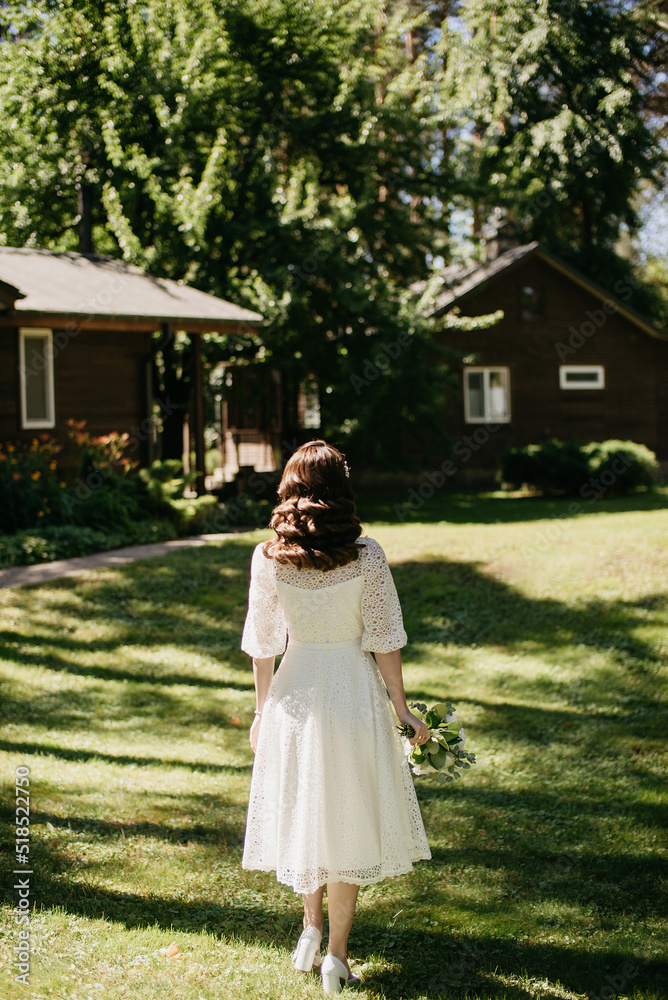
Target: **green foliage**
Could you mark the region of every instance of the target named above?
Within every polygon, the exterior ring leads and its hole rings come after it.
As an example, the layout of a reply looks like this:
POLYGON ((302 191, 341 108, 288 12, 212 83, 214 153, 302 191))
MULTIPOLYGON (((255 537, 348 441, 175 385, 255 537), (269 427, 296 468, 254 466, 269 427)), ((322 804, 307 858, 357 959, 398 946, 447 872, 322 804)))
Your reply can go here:
POLYGON ((81 476, 85 478, 92 474, 111 470, 118 475, 126 476, 139 464, 127 456, 127 449, 130 439, 130 434, 114 432, 99 436, 93 436, 86 429, 87 420, 79 421, 70 418, 66 423, 71 454, 81 476))
MULTIPOLYGON (((91 4, 67 0, 59 4, 5 4, 3 14, 19 31, 5 44, 0 88, 0 232, 9 244, 76 249, 80 197, 90 197, 96 248, 257 308, 268 318, 262 361, 283 371, 287 393, 295 393, 300 380, 314 374, 320 386, 325 431, 350 446, 358 460, 379 462, 400 436, 414 444, 435 433, 433 408, 449 386, 444 364, 433 364, 427 328, 417 310, 408 316, 406 288, 413 279, 427 276, 426 254, 439 252, 448 187, 446 174, 436 178, 432 123, 424 113, 430 99, 430 73, 425 59, 406 60, 402 35, 417 22, 414 14, 399 4, 381 17, 373 0, 341 4, 248 0, 222 5, 209 0, 163 4, 160 0, 91 4), (399 360, 366 386, 362 401, 350 382, 403 332, 412 339, 399 360)), ((176 404, 179 421, 190 391, 190 346, 179 340, 161 346, 158 388, 176 404)), ((242 336, 208 337, 204 345, 205 363, 254 356, 258 345, 242 336)), ((169 428, 168 457, 180 450, 180 429, 169 428)))
POLYGON ((209 494, 201 497, 175 499, 170 503, 177 516, 177 522, 180 534, 200 534, 209 532, 209 525, 220 508, 217 499, 209 494))
POLYGON ((179 460, 171 459, 154 461, 148 469, 142 469, 138 472, 140 477, 148 486, 150 491, 158 497, 173 500, 182 498, 185 490, 195 482, 196 473, 192 472, 187 475, 183 475, 183 463, 179 460))
POLYGON ((128 528, 137 521, 155 517, 172 517, 171 508, 168 501, 151 489, 149 485, 137 476, 126 479, 109 472, 103 479, 96 478, 94 474, 88 477, 88 481, 68 492, 63 502, 64 522, 105 530, 109 528, 118 529, 128 528))
POLYGON ((175 520, 175 514, 168 501, 171 492, 164 484, 164 478, 168 473, 169 465, 160 468, 160 478, 154 478, 142 469, 138 475, 129 475, 138 464, 127 457, 126 450, 129 440, 129 434, 112 433, 94 438, 85 429, 85 422, 69 420, 68 425, 70 448, 78 465, 78 476, 63 498, 61 521, 104 531, 129 529, 135 522, 150 518, 165 518, 175 520))
POLYGON ((410 747, 407 741, 415 735, 415 731, 409 724, 403 724, 397 727, 405 742, 405 751, 414 774, 421 775, 436 773, 440 782, 451 782, 460 778, 460 770, 469 770, 471 765, 476 763, 476 755, 464 750, 465 736, 461 723, 457 717, 455 707, 449 702, 438 703, 429 708, 424 703, 411 703, 410 708, 413 714, 424 721, 430 730, 430 739, 426 743, 410 747))
MULTIPOLYGON (((247 332, 203 338, 203 358, 212 373, 220 361, 257 361, 282 372, 285 399, 295 398, 300 383, 313 376, 319 387, 324 433, 339 442, 359 464, 407 464, 444 447, 444 432, 433 416, 453 386, 448 350, 433 351, 433 330, 408 287, 430 275, 436 257, 452 258, 452 209, 504 205, 529 226, 527 231, 609 288, 630 271, 612 252, 621 228, 637 226, 632 197, 640 181, 656 182, 664 160, 645 117, 652 90, 644 75, 650 21, 638 6, 574 0, 499 4, 492 0, 468 0, 456 5, 313 0, 180 0, 36 2, 6 2, 0 9, 0 239, 12 245, 76 249, 83 205, 89 203, 96 249, 251 306, 266 316, 262 348, 247 332)), ((163 447, 167 458, 181 454, 183 417, 191 391, 191 349, 187 337, 177 337, 159 349, 155 388, 174 405, 164 422, 163 447)), ((661 311, 635 284, 634 308, 661 311)), ((213 413, 213 394, 226 388, 205 386, 208 412, 213 413)), ((285 436, 298 430, 295 413, 285 436)))
POLYGON ((455 117, 473 122, 481 142, 471 145, 462 134, 455 148, 487 208, 502 204, 529 227, 529 234, 581 266, 586 273, 610 283, 611 252, 623 226, 634 232, 639 223, 632 200, 641 177, 660 184, 666 161, 646 115, 651 90, 646 60, 648 36, 653 28, 653 16, 639 4, 612 4, 604 0, 549 0, 539 5, 528 0, 500 5, 494 0, 466 0, 458 7, 463 29, 444 36, 444 98, 455 117))
POLYGON ((500 477, 503 482, 518 486, 527 485, 546 492, 556 492, 561 491, 576 494, 589 477, 589 459, 581 443, 573 441, 564 442, 554 439, 542 443, 512 448, 502 454, 500 458, 500 477))
POLYGON ((589 467, 592 475, 604 485, 611 476, 614 480, 614 492, 626 493, 638 488, 651 487, 656 483, 658 468, 655 454, 645 446, 631 441, 609 440, 601 443, 590 443, 585 449, 589 459, 589 467))
POLYGON ((525 485, 547 493, 562 493, 586 496, 609 492, 624 494, 641 487, 651 487, 656 481, 657 467, 656 456, 646 446, 627 441, 611 440, 586 444, 574 441, 563 442, 553 439, 542 443, 509 449, 501 455, 499 477, 505 483, 519 487, 525 485))
POLYGON ((467 208, 473 203, 483 222, 493 208, 502 207, 522 227, 524 243, 535 239, 598 283, 626 300, 632 295, 634 309, 662 327, 668 322, 666 301, 645 269, 643 260, 633 262, 618 241, 633 239, 641 226, 638 192, 648 196, 665 186, 667 160, 661 115, 656 114, 657 93, 663 86, 665 31, 651 2, 610 3, 605 0, 551 0, 538 4, 527 0, 499 5, 495 0, 466 0, 458 6, 458 25, 450 32, 444 30, 439 43, 442 60, 441 107, 451 126, 451 150, 467 208))
POLYGON ((61 447, 47 435, 43 434, 29 442, 10 442, 0 445, 0 533, 10 534, 23 528, 32 527, 40 523, 58 522, 66 494, 64 486, 59 480, 56 457, 61 447))
POLYGON ((212 496, 194 499, 176 500, 171 504, 180 511, 180 532, 187 534, 213 534, 241 528, 263 528, 267 526, 271 515, 272 505, 268 499, 254 500, 243 496, 220 503, 212 496))
POLYGON ((106 530, 70 525, 63 525, 23 530, 7 536, 0 536, 0 568, 29 565, 63 559, 68 559, 132 545, 140 545, 170 540, 178 537, 174 523, 166 520, 144 520, 120 527, 113 524, 106 530))
MULTIPOLYGON (((157 481, 128 475, 133 463, 122 455, 128 436, 115 434, 94 438, 84 432, 82 424, 70 424, 70 442, 80 463, 77 478, 69 485, 62 481, 57 460, 62 447, 45 433, 27 443, 19 442, 0 445, 0 532, 8 535, 27 530, 31 538, 37 538, 34 551, 48 553, 55 551, 52 541, 60 538, 55 526, 72 526, 93 529, 94 535, 82 535, 87 552, 96 550, 87 546, 96 533, 114 536, 114 544, 129 544, 137 537, 143 540, 145 533, 137 524, 150 520, 179 522, 180 516, 162 493, 163 485, 157 481), (48 525, 57 533, 42 536, 50 540, 48 545, 43 544, 41 532, 34 534, 33 529, 48 525)), ((33 542, 20 541, 9 550, 31 554, 33 542)), ((62 538, 70 538, 66 532, 62 538)))

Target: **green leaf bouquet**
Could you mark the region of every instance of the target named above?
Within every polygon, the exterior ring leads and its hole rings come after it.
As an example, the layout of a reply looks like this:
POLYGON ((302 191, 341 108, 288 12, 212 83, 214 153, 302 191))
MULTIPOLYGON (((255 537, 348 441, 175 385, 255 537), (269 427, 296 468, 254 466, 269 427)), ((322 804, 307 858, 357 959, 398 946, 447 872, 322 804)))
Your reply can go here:
POLYGON ((476 761, 476 755, 465 750, 465 732, 457 717, 455 708, 448 702, 436 704, 429 709, 425 704, 415 703, 410 704, 411 712, 426 723, 430 731, 430 738, 425 744, 412 746, 408 740, 415 735, 415 731, 411 726, 404 724, 397 727, 404 740, 404 752, 408 759, 414 774, 418 776, 437 772, 439 781, 448 782, 460 779, 460 770, 468 770, 476 761))

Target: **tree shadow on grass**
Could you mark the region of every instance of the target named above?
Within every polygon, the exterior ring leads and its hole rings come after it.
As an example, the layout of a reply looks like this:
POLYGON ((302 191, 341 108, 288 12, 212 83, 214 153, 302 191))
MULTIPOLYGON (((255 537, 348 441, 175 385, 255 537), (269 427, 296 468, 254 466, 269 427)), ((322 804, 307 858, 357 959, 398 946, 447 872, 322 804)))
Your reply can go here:
POLYGON ((490 645, 513 651, 551 652, 573 646, 577 649, 602 651, 621 666, 641 672, 663 664, 665 658, 652 644, 635 633, 648 624, 647 610, 652 610, 658 622, 668 609, 668 596, 662 592, 636 601, 591 601, 569 604, 550 598, 532 598, 510 585, 486 574, 481 563, 429 559, 403 562, 393 565, 393 574, 401 601, 410 642, 407 653, 419 662, 423 649, 432 645, 463 647, 490 645))
MULTIPOLYGON (((647 623, 646 610, 662 613, 665 597, 657 594, 642 602, 591 602, 573 607, 551 599, 535 600, 486 575, 479 565, 427 559, 393 567, 413 645, 408 651, 417 661, 428 643, 457 647, 486 643, 524 649, 528 644, 536 655, 573 646, 604 652, 618 673, 586 669, 587 697, 606 711, 574 713, 582 727, 612 722, 612 708, 640 706, 654 716, 666 707, 655 697, 642 698, 634 682, 659 664, 658 652, 635 632, 647 623)), ((371 971, 364 985, 389 997, 464 997, 472 992, 518 1000, 536 996, 536 988, 522 983, 522 977, 561 982, 574 991, 599 993, 606 988, 606 976, 621 976, 624 966, 637 964, 631 950, 567 948, 542 940, 473 936, 464 939, 426 927, 419 932, 389 922, 381 907, 377 915, 361 914, 354 926, 351 944, 355 957, 383 952, 392 971, 371 971)), ((458 865, 481 866, 507 875, 508 884, 527 897, 574 905, 586 898, 611 915, 658 916, 655 888, 667 871, 655 858, 595 851, 593 835, 585 848, 569 851, 568 833, 560 838, 568 866, 565 871, 544 847, 551 830, 533 835, 528 820, 540 814, 541 823, 572 811, 593 829, 611 804, 571 792, 485 790, 472 783, 459 790, 469 820, 481 809, 497 809, 509 834, 527 826, 514 851, 479 847, 434 849, 434 865, 444 876, 434 892, 446 906, 448 875, 458 865)), ((199 648, 198 635, 209 651, 225 648, 235 627, 216 619, 221 607, 243 619, 251 545, 234 553, 225 603, 210 605, 200 589, 219 585, 228 558, 224 548, 208 555, 195 574, 181 580, 186 560, 116 569, 113 582, 98 580, 82 584, 69 579, 50 589, 50 611, 95 620, 114 613, 114 639, 103 652, 127 645, 149 648, 165 636, 151 639, 146 620, 154 606, 158 633, 165 623, 170 600, 179 610, 169 641, 180 642, 186 654, 199 648)), ((119 892, 69 877, 56 847, 43 840, 36 856, 40 863, 39 902, 62 906, 71 913, 116 920, 130 927, 157 926, 174 931, 208 931, 290 949, 298 932, 299 912, 291 892, 286 889, 286 905, 252 899, 195 902, 166 896, 119 892)), ((480 701, 495 731, 522 748, 551 739, 566 719, 562 711, 480 701)), ((65 815, 47 821, 108 839, 142 837, 168 841, 175 834, 203 844, 213 836, 210 824, 171 828, 152 821, 144 830, 140 822, 115 823, 65 815)), ((24 741, 2 747, 27 754, 47 752, 66 760, 100 759, 127 766, 171 763, 151 757, 105 754, 24 741)), ((55 668, 45 645, 33 664, 70 673, 72 638, 54 626, 48 648, 55 650, 55 668)), ((665 821, 665 809, 647 800, 624 803, 624 820, 654 826, 665 821)), ((68 710, 66 699, 40 702, 39 726, 58 727, 68 710)), ((651 989, 665 965, 646 965, 627 981, 628 989, 651 989)), ((468 904, 469 913, 492 917, 514 904, 508 899, 468 904)), ((417 881, 405 887, 404 900, 411 912, 420 913, 424 888, 417 881)), ((182 682, 170 667, 163 677, 156 666, 147 688, 171 687, 182 682)), ((155 711, 145 709, 148 721, 173 710, 172 699, 157 698, 155 711)), ((422 786, 419 797, 426 807, 439 803, 440 790, 422 786)), ((225 766, 175 761, 174 766, 195 767, 205 773, 225 766)), ((95 707, 92 700, 79 701, 78 709, 86 718, 95 707)), ((268 883, 260 877, 248 882, 255 896, 268 883)), ((139 688, 145 678, 106 676, 95 680, 134 680, 139 688)), ((239 831, 233 825, 229 831, 238 855, 239 831)), ((39 624, 39 608, 35 604, 32 621, 39 624)), ((34 590, 22 604, 27 612, 34 590)), ((193 671, 193 694, 200 682, 193 671)))
MULTIPOLYGON (((438 491, 430 498, 424 501, 409 493, 409 488, 378 491, 364 490, 357 492, 356 499, 359 516, 363 522, 394 524, 417 524, 421 523, 484 524, 525 522, 557 518, 573 518, 573 502, 580 504, 577 516, 641 511, 662 510, 668 508, 668 491, 664 489, 622 497, 603 497, 591 503, 576 497, 507 497, 473 493, 465 494, 438 491)), ((417 476, 413 489, 418 489, 423 480, 417 476)))
POLYGON ((67 638, 54 639, 50 636, 31 636, 29 641, 30 647, 44 647, 44 652, 39 654, 23 652, 19 647, 26 643, 24 637, 6 630, 0 632, 0 660, 31 666, 39 665, 51 670, 60 671, 74 675, 94 678, 105 681, 131 681, 144 684, 158 684, 162 686, 192 686, 219 690, 230 688, 241 691, 254 691, 254 682, 244 682, 203 677, 191 674, 162 671, 157 667, 148 668, 143 664, 139 664, 136 671, 120 669, 116 667, 86 665, 72 661, 53 651, 54 647, 74 653, 92 652, 96 653, 113 652, 120 646, 118 640, 90 643, 67 638))
POLYGON ((218 764, 202 761, 189 761, 159 757, 104 753, 95 749, 74 749, 37 742, 0 740, 0 750, 7 752, 33 756, 51 756, 58 759, 80 763, 96 761, 124 766, 148 767, 153 766, 162 767, 184 768, 206 774, 237 773, 251 772, 252 764, 218 764))
MULTIPOLYGON (((582 947, 562 947, 548 942, 475 935, 460 937, 427 926, 416 931, 397 924, 388 929, 388 924, 361 913, 354 922, 349 951, 353 962, 363 962, 370 956, 379 956, 385 960, 363 973, 363 988, 392 1000, 415 1000, 419 998, 461 1000, 474 994, 506 1000, 535 1000, 537 983, 549 980, 575 992, 598 995, 609 983, 607 977, 624 977, 629 990, 659 990, 668 969, 666 962, 640 962, 630 949, 612 948, 589 951, 582 947)), ((291 950, 301 928, 301 913, 290 892, 291 902, 273 906, 263 900, 187 901, 154 894, 115 891, 97 884, 69 882, 45 872, 40 878, 38 896, 76 916, 118 922, 129 929, 162 928, 172 936, 180 933, 212 933, 224 940, 241 940, 254 945, 291 950)), ((301 979, 295 972, 295 984, 301 979)))

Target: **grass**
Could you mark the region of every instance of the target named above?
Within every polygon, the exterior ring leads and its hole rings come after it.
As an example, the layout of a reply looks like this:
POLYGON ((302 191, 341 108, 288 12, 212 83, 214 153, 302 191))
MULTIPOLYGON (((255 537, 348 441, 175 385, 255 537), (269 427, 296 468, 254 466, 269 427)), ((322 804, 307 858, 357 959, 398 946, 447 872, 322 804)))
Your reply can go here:
MULTIPOLYGON (((564 519, 562 501, 510 500, 451 498, 425 505, 416 524, 367 524, 390 557, 411 641, 405 652, 406 689, 416 700, 453 700, 480 761, 454 788, 419 778, 417 788, 434 858, 406 876, 363 889, 349 948, 363 979, 360 997, 460 1000, 610 997, 659 1000, 666 997, 666 733, 665 667, 668 650, 668 510, 656 495, 636 502, 604 500, 583 515, 564 519), (449 523, 434 519, 448 507, 449 523)), ((246 737, 253 709, 252 674, 238 644, 245 609, 250 553, 264 532, 253 532, 215 545, 30 588, 0 591, 0 652, 3 686, 3 802, 12 803, 15 766, 30 766, 33 966, 29 988, 12 983, 15 891, 11 874, 4 876, 1 997, 199 1000, 320 997, 318 979, 293 973, 288 957, 301 925, 299 899, 270 874, 242 872, 240 862, 252 758, 246 737)), ((390 523, 381 498, 363 498, 362 511, 390 523)), ((13 842, 13 809, 3 809, 4 843, 13 842)), ((14 867, 13 852, 2 855, 7 873, 14 867)))

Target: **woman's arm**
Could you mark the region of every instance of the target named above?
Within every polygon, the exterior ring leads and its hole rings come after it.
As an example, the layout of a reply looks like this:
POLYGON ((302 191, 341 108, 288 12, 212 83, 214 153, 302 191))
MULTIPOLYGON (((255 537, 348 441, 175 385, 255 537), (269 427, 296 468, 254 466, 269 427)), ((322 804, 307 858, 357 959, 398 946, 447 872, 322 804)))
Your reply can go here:
POLYGON ((411 744, 424 743, 430 734, 428 728, 425 723, 410 712, 407 702, 404 687, 401 662, 401 651, 399 649, 386 653, 374 652, 378 668, 389 694, 397 716, 400 722, 411 726, 415 731, 415 736, 409 740, 411 744))
POLYGON ((256 707, 254 720, 250 732, 250 744, 254 753, 256 749, 262 711, 273 676, 275 663, 275 656, 259 658, 253 658, 253 670, 256 698, 256 707))

